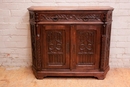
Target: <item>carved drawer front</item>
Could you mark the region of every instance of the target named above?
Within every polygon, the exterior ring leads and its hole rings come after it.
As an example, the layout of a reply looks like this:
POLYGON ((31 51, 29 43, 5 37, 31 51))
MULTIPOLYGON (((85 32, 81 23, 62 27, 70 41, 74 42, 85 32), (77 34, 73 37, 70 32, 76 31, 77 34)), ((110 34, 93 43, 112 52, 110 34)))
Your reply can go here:
POLYGON ((106 15, 102 13, 98 13, 94 12, 96 13, 90 13, 92 12, 89 13, 85 13, 79 12, 75 13, 77 12, 67 13, 65 12, 61 13, 63 12, 57 13, 50 13, 52 12, 49 13, 45 12, 47 13, 42 12, 38 12, 35 14, 35 18, 36 20, 34 21, 43 22, 100 22, 104 21, 104 15, 106 15))

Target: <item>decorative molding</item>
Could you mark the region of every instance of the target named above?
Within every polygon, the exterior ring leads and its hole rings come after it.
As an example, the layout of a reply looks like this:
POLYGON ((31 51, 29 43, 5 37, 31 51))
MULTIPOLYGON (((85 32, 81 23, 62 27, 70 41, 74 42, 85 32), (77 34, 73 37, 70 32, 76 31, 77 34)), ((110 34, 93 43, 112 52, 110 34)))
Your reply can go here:
POLYGON ((73 21, 71 20, 76 21, 81 21, 85 22, 92 21, 101 21, 101 14, 96 14, 98 13, 93 14, 87 13, 89 14, 43 14, 45 13, 41 14, 39 12, 39 17, 41 18, 37 21, 54 21, 52 22, 61 21, 73 21))

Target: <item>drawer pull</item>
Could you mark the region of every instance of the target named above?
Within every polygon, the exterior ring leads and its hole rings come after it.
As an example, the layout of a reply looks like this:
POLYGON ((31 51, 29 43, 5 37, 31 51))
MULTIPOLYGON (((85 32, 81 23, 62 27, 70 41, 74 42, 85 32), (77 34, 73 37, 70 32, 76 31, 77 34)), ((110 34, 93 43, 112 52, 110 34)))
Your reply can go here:
POLYGON ((58 21, 58 18, 53 18, 51 19, 55 22, 58 21))
POLYGON ((83 18, 83 21, 88 21, 88 18, 83 18))

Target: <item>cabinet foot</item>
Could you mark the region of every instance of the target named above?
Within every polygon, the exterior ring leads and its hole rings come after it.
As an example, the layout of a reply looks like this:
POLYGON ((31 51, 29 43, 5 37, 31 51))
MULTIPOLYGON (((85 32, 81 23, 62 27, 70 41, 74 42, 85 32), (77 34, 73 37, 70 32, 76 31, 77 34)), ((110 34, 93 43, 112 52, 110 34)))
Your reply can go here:
POLYGON ((34 76, 38 79, 42 79, 46 77, 47 76, 45 76, 41 74, 38 74, 34 76))
POLYGON ((40 80, 41 79, 45 78, 47 76, 43 76, 41 77, 42 76, 36 77, 35 75, 36 78, 40 80))
POLYGON ((96 75, 97 79, 101 80, 105 80, 103 79, 107 76, 103 75, 101 76, 97 76, 96 75))
POLYGON ((39 72, 34 68, 32 68, 34 74, 37 79, 42 79, 46 77, 43 73, 39 72))

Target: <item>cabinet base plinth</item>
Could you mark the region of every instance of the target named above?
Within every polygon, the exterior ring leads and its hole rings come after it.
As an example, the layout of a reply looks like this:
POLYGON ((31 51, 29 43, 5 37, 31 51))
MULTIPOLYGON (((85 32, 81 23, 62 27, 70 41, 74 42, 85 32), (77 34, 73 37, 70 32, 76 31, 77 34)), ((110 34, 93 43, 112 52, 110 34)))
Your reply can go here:
POLYGON ((69 72, 63 71, 56 71, 58 72, 54 71, 46 71, 44 70, 38 71, 33 68, 33 72, 36 78, 38 79, 42 79, 49 76, 50 78, 50 76, 53 77, 57 77, 58 76, 63 77, 67 76, 68 77, 95 77, 100 80, 103 80, 106 76, 107 72, 109 71, 109 67, 104 71, 97 71, 93 72, 95 71, 91 72, 92 71, 86 72, 77 72, 67 71, 69 72))

